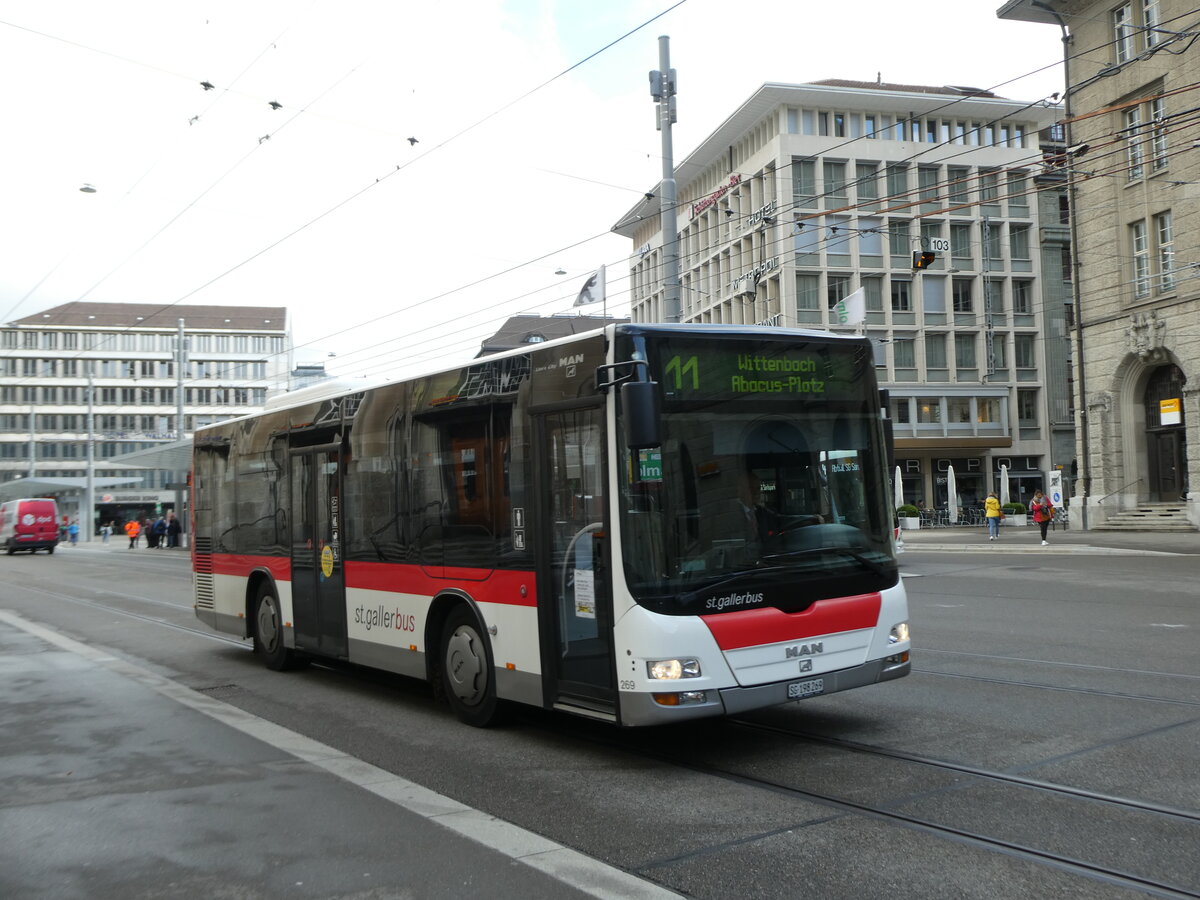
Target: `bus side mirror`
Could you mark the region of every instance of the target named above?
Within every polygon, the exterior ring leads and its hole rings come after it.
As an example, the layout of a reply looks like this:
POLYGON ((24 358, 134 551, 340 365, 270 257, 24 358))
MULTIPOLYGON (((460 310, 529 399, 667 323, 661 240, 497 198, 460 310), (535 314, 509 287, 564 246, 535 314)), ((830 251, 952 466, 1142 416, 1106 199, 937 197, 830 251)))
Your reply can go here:
POLYGON ((650 381, 628 381, 620 385, 621 408, 625 443, 628 448, 636 450, 661 446, 659 396, 657 383, 650 381))

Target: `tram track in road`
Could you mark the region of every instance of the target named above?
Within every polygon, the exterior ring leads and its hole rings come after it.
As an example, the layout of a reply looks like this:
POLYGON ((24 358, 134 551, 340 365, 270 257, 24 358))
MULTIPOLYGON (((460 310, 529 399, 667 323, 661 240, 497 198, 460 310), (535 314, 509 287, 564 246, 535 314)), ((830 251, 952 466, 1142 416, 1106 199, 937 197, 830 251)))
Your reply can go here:
MULTIPOLYGON (((250 649, 246 641, 203 628, 195 628, 175 623, 159 617, 136 612, 110 603, 23 584, 16 584, 12 582, 0 581, 4 589, 40 595, 82 606, 102 612, 116 614, 124 617, 225 644, 250 649)), ((189 608, 158 599, 112 593, 111 596, 120 600, 165 606, 180 611, 185 611, 189 608)))
MULTIPOLYGON (((1200 898, 1200 884, 1172 883, 1151 873, 1112 865, 1102 850, 1090 847, 1099 857, 1090 859, 1084 854, 1004 836, 1002 824, 990 831, 939 821, 936 816, 900 809, 930 802, 983 785, 997 785, 1006 790, 1032 792, 1053 798, 1056 803, 1101 804, 1115 817, 1153 818, 1162 827, 1177 829, 1180 845, 1195 848, 1195 834, 1185 833, 1200 826, 1200 811, 1184 809, 1067 786, 977 767, 739 719, 727 719, 726 723, 739 731, 810 743, 887 761, 919 766, 967 780, 896 795, 889 792, 890 774, 881 772, 879 790, 866 790, 889 799, 873 803, 811 784, 798 784, 787 778, 766 778, 722 764, 689 759, 637 746, 638 741, 612 737, 612 746, 667 766, 676 766, 701 775, 810 802, 840 814, 862 816, 951 841, 1044 866, 1112 886, 1166 898, 1200 898)), ((827 824, 831 816, 807 816, 791 824, 738 841, 769 840, 779 834, 827 824)), ((693 856, 724 852, 724 844, 650 862, 644 869, 667 868, 693 856)), ((1128 821, 1111 829, 1110 835, 1138 834, 1128 821)), ((863 792, 861 769, 855 768, 854 787, 863 792)), ((1029 819, 1018 810, 1012 822, 1029 819)), ((740 759, 744 753, 729 754, 740 759)))

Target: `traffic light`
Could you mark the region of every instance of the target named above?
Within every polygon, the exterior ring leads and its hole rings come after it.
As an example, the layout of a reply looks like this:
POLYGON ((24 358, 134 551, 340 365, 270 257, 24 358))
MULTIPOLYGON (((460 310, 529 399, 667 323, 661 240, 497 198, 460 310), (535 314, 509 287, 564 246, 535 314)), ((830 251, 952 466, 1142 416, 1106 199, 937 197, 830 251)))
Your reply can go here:
POLYGON ((932 251, 914 251, 912 257, 912 266, 914 270, 920 270, 929 268, 935 260, 935 253, 932 251))

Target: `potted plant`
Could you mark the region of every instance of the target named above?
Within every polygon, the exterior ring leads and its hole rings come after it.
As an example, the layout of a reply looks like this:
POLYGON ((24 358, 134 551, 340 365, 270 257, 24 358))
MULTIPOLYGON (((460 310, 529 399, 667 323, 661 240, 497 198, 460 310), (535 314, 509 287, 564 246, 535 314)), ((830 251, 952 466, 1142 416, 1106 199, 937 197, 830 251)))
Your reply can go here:
POLYGON ((1027 511, 1025 505, 1019 502, 1010 502, 1002 505, 1002 512, 1004 515, 1003 524, 1014 526, 1023 526, 1027 525, 1027 511))
POLYGON ((897 508, 897 515, 900 520, 901 528, 909 530, 917 530, 920 526, 920 515, 919 510, 915 505, 909 504, 905 504, 897 508))

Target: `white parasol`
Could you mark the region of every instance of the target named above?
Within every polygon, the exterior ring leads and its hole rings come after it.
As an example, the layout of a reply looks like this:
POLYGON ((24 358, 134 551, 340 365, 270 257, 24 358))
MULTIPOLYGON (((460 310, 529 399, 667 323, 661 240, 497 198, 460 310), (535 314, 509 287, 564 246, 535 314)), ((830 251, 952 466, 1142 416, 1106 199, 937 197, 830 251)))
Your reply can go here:
POLYGON ((946 473, 947 483, 947 492, 948 518, 949 524, 956 524, 958 519, 958 504, 956 478, 953 466, 948 464, 946 473))
POLYGON ((1006 465, 1000 465, 1000 481, 999 498, 1002 506, 1010 501, 1008 471, 1006 465))
POLYGON ((894 480, 894 507, 898 510, 900 506, 904 505, 904 497, 901 468, 898 465, 895 469, 894 480))

